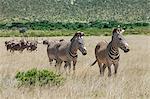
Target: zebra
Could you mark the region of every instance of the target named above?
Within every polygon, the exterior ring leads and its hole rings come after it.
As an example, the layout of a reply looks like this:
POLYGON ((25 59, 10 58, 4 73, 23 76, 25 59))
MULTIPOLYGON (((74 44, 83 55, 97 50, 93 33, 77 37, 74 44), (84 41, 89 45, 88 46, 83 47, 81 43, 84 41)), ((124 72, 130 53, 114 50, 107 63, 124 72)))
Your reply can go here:
MULTIPOLYGON (((73 70, 75 73, 75 68, 77 61, 78 56, 77 52, 78 50, 84 55, 88 54, 87 53, 86 47, 84 47, 84 41, 83 39, 84 33, 79 31, 77 32, 76 32, 70 41, 60 41, 55 43, 49 44, 47 48, 47 53, 50 61, 51 60, 56 60, 56 69, 58 66, 58 70, 60 70, 60 65, 61 67, 62 62, 65 62, 64 69, 66 70, 67 67, 69 67, 69 71, 70 73, 71 63, 72 61, 73 63, 73 70)), ((45 43, 47 42, 42 42, 45 43)))
POLYGON ((114 65, 114 74, 117 74, 117 68, 118 70, 120 56, 119 52, 119 48, 122 49, 125 53, 129 52, 130 48, 129 50, 129 46, 126 40, 125 39, 122 34, 125 30, 120 28, 115 28, 113 31, 112 35, 112 39, 109 43, 105 41, 102 41, 97 44, 95 48, 95 54, 96 60, 90 65, 92 66, 97 62, 98 62, 100 74, 101 75, 103 76, 104 74, 105 68, 108 67, 108 77, 111 76, 111 65, 114 65))

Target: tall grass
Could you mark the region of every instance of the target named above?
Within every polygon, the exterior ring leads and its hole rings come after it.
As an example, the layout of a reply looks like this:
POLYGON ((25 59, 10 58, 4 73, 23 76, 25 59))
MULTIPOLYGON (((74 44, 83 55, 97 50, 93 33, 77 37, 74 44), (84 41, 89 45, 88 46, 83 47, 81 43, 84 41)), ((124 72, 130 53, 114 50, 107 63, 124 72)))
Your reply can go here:
MULTIPOLYGON (((48 98, 57 99, 113 99, 149 99, 150 97, 150 68, 149 64, 150 64, 149 58, 150 60, 150 37, 142 35, 141 36, 137 35, 129 35, 125 36, 127 40, 131 49, 130 52, 125 54, 124 52, 120 50, 121 54, 120 59, 121 57, 117 76, 112 75, 111 77, 107 77, 108 73, 107 69, 106 69, 104 77, 100 77, 99 73, 99 69, 97 64, 92 67, 89 66, 95 59, 94 53, 94 49, 97 43, 102 40, 110 41, 111 37, 109 36, 106 37, 102 36, 98 37, 92 36, 84 38, 88 53, 85 57, 79 51, 78 61, 76 67, 76 72, 74 76, 72 71, 70 75, 66 75, 62 66, 61 70, 62 74, 67 78, 63 86, 59 87, 54 87, 56 86, 50 87, 47 86, 43 87, 22 87, 18 89, 16 80, 14 78, 18 71, 24 71, 28 70, 32 68, 45 69, 50 69, 55 71, 54 63, 51 65, 49 65, 48 59, 46 51, 46 46, 42 45, 38 45, 38 51, 32 53, 25 51, 22 53, 16 52, 13 54, 7 52, 4 43, 5 40, 9 40, 13 38, 9 38, 0 38, 0 66, 0 99, 40 99, 50 99, 48 98)), ((39 40, 45 39, 54 40, 62 38, 69 41, 71 37, 53 37, 47 38, 35 38, 39 40)), ((21 39, 19 38, 14 38, 12 39, 21 39)), ((32 37, 27 39, 33 39, 32 37)), ((112 66, 112 72, 114 71, 112 66)))

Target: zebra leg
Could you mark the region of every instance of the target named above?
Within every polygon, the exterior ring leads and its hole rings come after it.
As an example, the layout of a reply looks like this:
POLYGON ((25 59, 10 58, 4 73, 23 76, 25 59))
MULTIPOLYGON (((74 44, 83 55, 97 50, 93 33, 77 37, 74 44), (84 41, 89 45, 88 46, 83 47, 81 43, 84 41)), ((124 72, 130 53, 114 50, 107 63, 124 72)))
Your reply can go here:
POLYGON ((103 73, 102 74, 103 70, 102 71, 103 64, 102 63, 98 61, 99 68, 100 74, 101 76, 103 73))
POLYGON ((64 66, 65 72, 68 72, 66 70, 68 65, 66 60, 65 62, 64 60, 65 65, 64 66))
POLYGON ((14 53, 14 50, 9 51, 12 53, 14 53))
POLYGON ((106 68, 106 65, 104 63, 103 66, 103 76, 106 68))
POLYGON ((75 68, 77 61, 78 60, 74 60, 73 63, 73 70, 75 73, 75 68))
POLYGON ((11 50, 10 48, 10 52, 13 52, 12 48, 11 50))
POLYGON ((59 73, 60 73, 60 69, 62 62, 61 60, 56 60, 56 67, 59 73))
POLYGON ((67 73, 67 67, 69 67, 69 74, 70 72, 71 66, 71 62, 65 61, 64 70, 65 68, 66 75, 67 73))
POLYGON ((112 76, 111 75, 111 65, 109 63, 108 68, 108 77, 112 76))
MULTIPOLYGON (((49 64, 52 65, 52 64, 53 58, 52 60, 49 54, 48 56, 49 60, 49 64)), ((57 59, 56 62, 55 67, 57 63, 57 59)))
POLYGON ((113 73, 117 74, 117 71, 119 63, 113 64, 114 66, 114 70, 115 72, 113 73))
POLYGON ((54 60, 49 58, 49 62, 51 66, 52 65, 52 61, 54 60))
POLYGON ((59 60, 56 60, 55 67, 57 72, 58 64, 59 66, 58 61, 59 60))
POLYGON ((59 62, 59 66, 58 69, 60 73, 60 69, 61 67, 62 61, 59 62))
POLYGON ((69 73, 70 75, 71 67, 71 62, 72 61, 68 62, 69 69, 69 73))

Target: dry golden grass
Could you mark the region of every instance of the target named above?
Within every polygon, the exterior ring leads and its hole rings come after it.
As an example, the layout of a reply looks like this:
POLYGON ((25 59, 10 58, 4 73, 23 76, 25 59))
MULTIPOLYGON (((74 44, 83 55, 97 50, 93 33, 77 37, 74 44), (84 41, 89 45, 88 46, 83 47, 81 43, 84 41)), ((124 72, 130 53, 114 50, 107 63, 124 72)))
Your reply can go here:
MULTIPOLYGON (((22 53, 16 52, 12 54, 6 51, 6 49, 4 45, 4 41, 12 39, 13 38, 0 38, 0 99, 146 99, 150 98, 150 36, 126 36, 127 40, 129 43, 131 50, 130 52, 126 54, 121 51, 121 56, 120 63, 117 76, 112 75, 111 77, 107 77, 107 71, 106 69, 104 77, 100 77, 99 73, 99 69, 97 64, 92 67, 88 66, 95 60, 94 51, 95 45, 102 40, 110 40, 110 37, 96 37, 90 36, 92 37, 85 37, 85 43, 88 50, 88 54, 83 57, 79 51, 79 56, 76 68, 76 74, 74 75, 70 74, 69 76, 64 75, 67 79, 64 85, 60 87, 28 87, 16 88, 16 81, 14 77, 17 71, 26 70, 30 69, 34 67, 41 68, 54 69, 54 66, 49 66, 48 58, 46 52, 46 46, 42 45, 42 44, 38 46, 38 51, 30 53, 26 51, 22 53)), ((52 40, 55 39, 64 38, 68 41, 70 37, 48 38, 52 40)), ((40 40, 43 38, 37 38, 40 40)), ((63 67, 62 70, 63 73, 63 67)), ((20 38, 15 38, 18 39, 20 38)))

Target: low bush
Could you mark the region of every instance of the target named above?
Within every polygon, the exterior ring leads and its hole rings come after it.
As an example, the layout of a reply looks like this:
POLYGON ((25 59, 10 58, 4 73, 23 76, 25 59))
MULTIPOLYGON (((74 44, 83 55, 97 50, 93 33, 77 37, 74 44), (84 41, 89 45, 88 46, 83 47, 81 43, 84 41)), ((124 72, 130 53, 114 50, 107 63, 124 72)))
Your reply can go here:
POLYGON ((25 86, 23 85, 27 86, 25 85, 31 86, 29 85, 33 86, 37 86, 50 85, 50 86, 54 85, 59 86, 63 84, 65 80, 64 77, 63 77, 59 74, 55 73, 55 72, 43 69, 44 70, 38 70, 35 68, 32 69, 25 72, 18 72, 15 77, 17 79, 19 86, 25 86))

